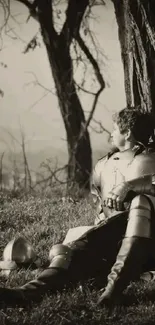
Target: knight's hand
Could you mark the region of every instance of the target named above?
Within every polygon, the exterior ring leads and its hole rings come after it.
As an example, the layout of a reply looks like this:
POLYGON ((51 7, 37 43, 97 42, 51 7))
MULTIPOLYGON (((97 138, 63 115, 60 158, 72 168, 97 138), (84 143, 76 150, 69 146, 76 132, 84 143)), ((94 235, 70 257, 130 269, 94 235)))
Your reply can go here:
POLYGON ((104 201, 104 206, 109 207, 107 208, 113 209, 117 211, 125 210, 124 209, 123 203, 130 189, 128 184, 127 182, 123 182, 118 185, 114 187, 113 188, 108 194, 106 199, 104 201))

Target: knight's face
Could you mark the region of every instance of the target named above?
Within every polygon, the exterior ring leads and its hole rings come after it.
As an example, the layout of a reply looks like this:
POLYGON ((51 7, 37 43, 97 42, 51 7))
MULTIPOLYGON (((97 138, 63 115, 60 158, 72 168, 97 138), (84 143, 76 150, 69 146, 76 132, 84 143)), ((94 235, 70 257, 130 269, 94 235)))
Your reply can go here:
POLYGON ((116 124, 118 123, 114 123, 113 126, 113 130, 111 134, 111 139, 112 145, 113 145, 119 149, 125 146, 126 142, 126 135, 124 132, 123 134, 121 133, 118 125, 116 124))

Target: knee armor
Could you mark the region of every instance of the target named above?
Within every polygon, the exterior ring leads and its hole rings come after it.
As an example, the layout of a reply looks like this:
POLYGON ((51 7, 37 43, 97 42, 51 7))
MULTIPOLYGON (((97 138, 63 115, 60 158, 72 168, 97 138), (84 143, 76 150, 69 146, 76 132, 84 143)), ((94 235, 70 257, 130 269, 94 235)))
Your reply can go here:
POLYGON ((130 206, 129 215, 129 219, 126 231, 125 237, 131 237, 135 236, 142 237, 150 238, 151 234, 151 206, 146 196, 142 195, 137 195, 132 201, 130 206))
POLYGON ((69 266, 71 261, 72 254, 72 250, 68 246, 60 244, 57 244, 52 247, 49 253, 50 266, 48 267, 55 267, 59 268, 68 269, 69 266))

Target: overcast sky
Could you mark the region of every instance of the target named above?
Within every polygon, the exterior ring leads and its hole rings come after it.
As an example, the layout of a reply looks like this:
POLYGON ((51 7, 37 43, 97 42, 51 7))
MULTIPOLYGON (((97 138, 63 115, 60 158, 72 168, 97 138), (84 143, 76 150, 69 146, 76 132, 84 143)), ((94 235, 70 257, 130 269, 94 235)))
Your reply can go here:
MULTIPOLYGON (((32 151, 36 151, 48 146, 52 146, 58 148, 65 148, 65 131, 55 95, 45 92, 45 90, 38 86, 34 86, 35 76, 31 73, 34 73, 41 84, 48 88, 53 89, 53 83, 46 53, 44 47, 39 48, 24 55, 23 51, 27 42, 33 37, 38 30, 38 25, 32 18, 25 24, 28 14, 27 9, 22 5, 12 0, 12 11, 20 25, 11 20, 9 24, 14 28, 12 35, 15 39, 15 33, 19 34, 17 40, 4 36, 3 39, 3 49, 0 53, 0 62, 5 63, 7 68, 0 64, 0 87, 4 92, 4 97, 0 97, 0 135, 1 151, 4 146, 4 132, 8 130, 17 136, 20 123, 22 125, 28 141, 28 149, 32 151)), ((117 27, 112 2, 109 0, 104 8, 98 8, 95 12, 97 20, 93 21, 91 27, 97 38, 101 49, 105 55, 101 69, 107 84, 106 88, 100 97, 94 118, 101 121, 110 130, 112 125, 111 118, 112 112, 123 108, 125 104, 124 86, 123 73, 117 27)), ((98 135, 91 132, 91 137, 93 148, 98 148, 104 145, 104 135, 98 135)), ((91 107, 92 97, 84 95, 81 99, 85 110, 89 111, 91 107)), ((0 20, 2 21, 3 12, 0 8, 0 20)), ((80 71, 77 71, 77 78, 80 77, 80 71)))

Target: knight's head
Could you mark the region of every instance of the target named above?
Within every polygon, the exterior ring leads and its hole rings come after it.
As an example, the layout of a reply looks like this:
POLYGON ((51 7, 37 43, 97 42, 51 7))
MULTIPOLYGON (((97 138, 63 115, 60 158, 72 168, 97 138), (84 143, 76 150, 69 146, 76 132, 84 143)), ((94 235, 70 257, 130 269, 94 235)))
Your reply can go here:
POLYGON ((127 107, 118 112, 114 114, 113 119, 114 125, 114 129, 111 135, 113 144, 117 147, 119 148, 125 146, 125 143, 134 143, 132 144, 140 143, 147 147, 148 144, 151 137, 153 137, 154 133, 154 127, 152 121, 151 116, 148 112, 141 111, 139 107, 127 107))

